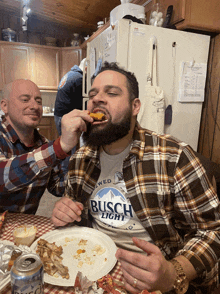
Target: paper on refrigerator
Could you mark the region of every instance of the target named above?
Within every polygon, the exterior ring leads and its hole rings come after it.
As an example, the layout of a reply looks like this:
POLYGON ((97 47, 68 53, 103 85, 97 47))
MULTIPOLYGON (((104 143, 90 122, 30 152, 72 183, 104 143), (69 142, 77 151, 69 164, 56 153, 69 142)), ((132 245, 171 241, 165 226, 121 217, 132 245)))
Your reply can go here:
POLYGON ((204 100, 204 93, 206 77, 207 64, 205 63, 183 62, 182 61, 180 68, 180 80, 178 97, 178 101, 181 102, 203 102, 204 100))

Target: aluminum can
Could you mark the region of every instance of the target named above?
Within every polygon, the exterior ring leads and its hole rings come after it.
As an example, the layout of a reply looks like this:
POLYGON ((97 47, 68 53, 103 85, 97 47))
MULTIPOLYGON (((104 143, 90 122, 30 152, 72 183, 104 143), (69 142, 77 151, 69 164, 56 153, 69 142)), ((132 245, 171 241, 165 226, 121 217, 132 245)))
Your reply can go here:
POLYGON ((16 259, 13 266, 11 270, 11 282, 12 294, 43 294, 44 292, 44 288, 43 273, 44 275, 43 265, 40 258, 37 254, 31 253, 26 254, 22 255, 16 259))

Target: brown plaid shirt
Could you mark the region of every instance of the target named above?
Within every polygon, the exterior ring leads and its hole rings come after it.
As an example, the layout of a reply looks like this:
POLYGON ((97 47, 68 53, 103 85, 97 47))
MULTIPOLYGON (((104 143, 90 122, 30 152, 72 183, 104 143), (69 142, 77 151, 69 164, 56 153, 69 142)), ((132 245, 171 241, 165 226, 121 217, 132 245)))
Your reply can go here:
MULTIPOLYGON (((169 260, 178 255, 183 255, 192 263, 198 274, 198 278, 192 282, 199 289, 202 285, 203 293, 209 293, 218 283, 218 263, 220 255, 220 207, 218 198, 208 179, 204 169, 199 160, 188 145, 175 139, 168 135, 158 135, 150 131, 143 129, 137 124, 133 137, 133 141, 129 155, 125 159, 123 165, 123 172, 125 184, 128 192, 127 196, 130 200, 133 208, 145 229, 150 235, 155 244, 159 247, 165 258, 169 260)), ((94 189, 100 174, 99 151, 83 145, 71 158, 69 174, 66 192, 70 197, 83 203, 88 215, 88 200, 94 189)))

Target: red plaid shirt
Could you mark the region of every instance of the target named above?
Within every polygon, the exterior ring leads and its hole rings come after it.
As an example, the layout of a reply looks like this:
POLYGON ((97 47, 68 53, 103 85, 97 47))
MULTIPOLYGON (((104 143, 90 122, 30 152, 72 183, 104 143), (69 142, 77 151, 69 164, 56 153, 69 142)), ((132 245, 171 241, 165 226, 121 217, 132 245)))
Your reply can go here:
POLYGON ((15 131, 3 116, 3 119, 0 123, 0 212, 7 210, 11 212, 21 212, 34 214, 38 208, 39 202, 44 192, 47 188, 50 193, 56 196, 62 196, 65 189, 65 177, 61 169, 60 162, 62 162, 58 159, 54 150, 54 142, 49 142, 46 138, 42 136, 35 129, 35 137, 36 139, 34 147, 26 147, 20 140, 15 131))

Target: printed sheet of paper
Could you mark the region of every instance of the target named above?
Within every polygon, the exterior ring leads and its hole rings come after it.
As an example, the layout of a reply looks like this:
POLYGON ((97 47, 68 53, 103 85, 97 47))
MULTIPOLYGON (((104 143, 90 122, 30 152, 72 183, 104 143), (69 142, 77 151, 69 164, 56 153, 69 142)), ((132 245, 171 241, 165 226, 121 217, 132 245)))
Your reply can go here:
POLYGON ((206 77, 207 64, 205 63, 196 63, 192 64, 191 62, 183 62, 181 63, 180 72, 180 81, 179 88, 178 101, 181 102, 203 102, 204 100, 204 93, 206 77))

